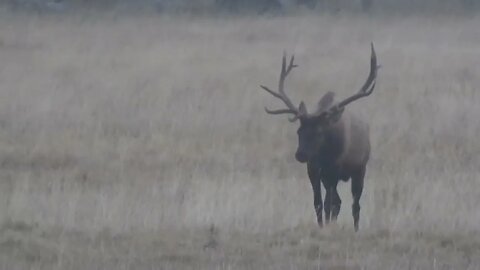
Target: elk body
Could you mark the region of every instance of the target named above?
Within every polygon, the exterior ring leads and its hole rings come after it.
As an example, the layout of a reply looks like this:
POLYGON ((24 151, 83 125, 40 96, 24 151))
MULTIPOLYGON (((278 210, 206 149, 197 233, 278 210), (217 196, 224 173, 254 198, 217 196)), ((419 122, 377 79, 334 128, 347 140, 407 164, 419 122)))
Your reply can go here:
POLYGON ((283 101, 287 107, 286 109, 273 110, 265 109, 268 114, 290 114, 294 116, 288 119, 292 122, 299 120, 300 126, 297 131, 298 137, 298 146, 295 157, 298 162, 306 163, 308 175, 310 179, 314 195, 314 207, 317 217, 318 226, 323 227, 322 209, 325 213, 325 223, 336 220, 341 208, 341 200, 337 191, 337 185, 340 180, 345 181, 351 180, 351 190, 353 198, 352 213, 355 231, 358 231, 360 211, 360 200, 363 190, 366 167, 370 153, 369 128, 368 124, 349 111, 344 108, 352 102, 370 95, 375 87, 378 66, 374 47, 372 42, 371 47, 371 54, 370 73, 365 83, 357 93, 339 102, 335 101, 334 92, 328 92, 320 99, 316 112, 308 113, 303 100, 297 108, 285 93, 284 84, 286 78, 293 68, 298 67, 294 63, 293 55, 287 67, 285 53, 283 57, 278 89, 277 93, 264 86, 260 87, 275 97, 283 101), (322 182, 326 191, 325 200, 322 202, 321 186, 322 182))

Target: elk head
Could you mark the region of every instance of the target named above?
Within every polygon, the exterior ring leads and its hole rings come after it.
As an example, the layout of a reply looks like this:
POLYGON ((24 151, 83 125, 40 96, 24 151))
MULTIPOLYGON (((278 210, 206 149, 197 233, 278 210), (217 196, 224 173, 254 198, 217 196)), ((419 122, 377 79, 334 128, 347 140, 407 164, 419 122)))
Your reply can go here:
POLYGON ((260 87, 275 97, 283 101, 287 108, 283 109, 271 110, 265 107, 265 111, 270 114, 289 114, 293 115, 288 121, 293 122, 300 119, 300 126, 297 131, 298 137, 298 148, 295 156, 297 160, 302 163, 306 162, 322 151, 325 146, 326 132, 331 127, 340 120, 346 105, 363 97, 369 96, 373 91, 375 87, 377 71, 378 69, 375 51, 372 42, 371 51, 370 72, 365 83, 357 93, 337 103, 333 104, 334 92, 327 92, 319 102, 318 109, 313 113, 308 113, 304 102, 302 101, 297 108, 285 93, 285 80, 294 67, 298 67, 294 63, 294 56, 291 57, 287 67, 285 52, 282 59, 282 64, 278 86, 278 92, 274 92, 268 87, 261 85, 260 87))

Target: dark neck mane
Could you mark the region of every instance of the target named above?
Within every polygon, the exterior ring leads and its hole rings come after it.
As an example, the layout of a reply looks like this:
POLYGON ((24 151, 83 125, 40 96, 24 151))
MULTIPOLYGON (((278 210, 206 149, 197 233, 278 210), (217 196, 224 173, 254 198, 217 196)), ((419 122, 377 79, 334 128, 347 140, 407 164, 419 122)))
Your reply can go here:
POLYGON ((333 165, 338 159, 342 153, 344 146, 344 129, 340 119, 339 122, 326 131, 325 138, 325 145, 315 158, 315 160, 324 166, 333 165))

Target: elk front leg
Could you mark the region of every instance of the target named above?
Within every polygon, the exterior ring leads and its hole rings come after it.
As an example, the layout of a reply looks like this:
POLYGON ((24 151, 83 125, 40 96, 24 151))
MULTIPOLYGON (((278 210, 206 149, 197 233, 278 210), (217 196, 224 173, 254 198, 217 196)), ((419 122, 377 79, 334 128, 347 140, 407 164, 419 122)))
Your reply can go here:
POLYGON ((340 211, 341 205, 341 200, 337 190, 337 189, 336 185, 333 189, 332 193, 332 197, 331 214, 331 219, 333 222, 336 221, 340 211))
POLYGON ((326 190, 325 202, 324 203, 325 217, 325 221, 327 224, 331 221, 329 220, 335 221, 337 217, 340 210, 341 201, 336 188, 337 186, 338 180, 334 179, 324 179, 324 186, 326 190))
POLYGON ((325 217, 325 223, 328 224, 330 223, 331 211, 332 190, 329 186, 329 188, 324 188, 326 189, 326 193, 324 205, 325 217))
POLYGON ((359 225, 360 207, 360 203, 359 203, 362 193, 363 189, 365 172, 365 168, 362 168, 362 169, 352 176, 351 190, 353 198, 352 210, 352 214, 354 221, 354 225, 355 231, 358 231, 359 225))
POLYGON ((323 207, 321 191, 321 183, 320 179, 319 168, 310 163, 307 164, 308 173, 311 183, 314 195, 314 207, 316 214, 317 218, 317 222, 320 227, 323 227, 322 213, 323 207))

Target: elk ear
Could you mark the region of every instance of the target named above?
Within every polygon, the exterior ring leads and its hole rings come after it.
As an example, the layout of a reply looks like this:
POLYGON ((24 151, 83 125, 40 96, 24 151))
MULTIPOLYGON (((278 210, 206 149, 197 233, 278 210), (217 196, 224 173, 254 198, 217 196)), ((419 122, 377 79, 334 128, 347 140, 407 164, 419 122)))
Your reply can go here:
POLYGON ((335 93, 328 91, 320 100, 318 103, 318 109, 320 110, 324 110, 329 108, 333 103, 335 95, 335 93))
POLYGON ((305 105, 303 101, 302 101, 299 106, 299 111, 300 115, 307 115, 307 110, 305 105))

